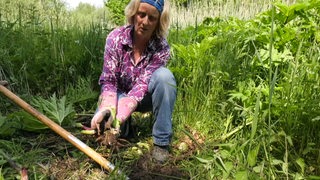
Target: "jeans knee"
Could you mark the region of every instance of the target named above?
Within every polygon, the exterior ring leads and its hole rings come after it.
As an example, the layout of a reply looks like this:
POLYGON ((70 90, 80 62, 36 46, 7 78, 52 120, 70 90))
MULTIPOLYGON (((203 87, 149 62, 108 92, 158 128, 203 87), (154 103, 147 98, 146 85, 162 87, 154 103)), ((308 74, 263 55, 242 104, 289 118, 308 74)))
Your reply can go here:
POLYGON ((153 74, 151 78, 151 82, 152 80, 154 84, 155 83, 159 85, 164 85, 176 86, 176 83, 175 78, 172 72, 168 69, 164 67, 160 67, 160 68, 156 70, 153 74))

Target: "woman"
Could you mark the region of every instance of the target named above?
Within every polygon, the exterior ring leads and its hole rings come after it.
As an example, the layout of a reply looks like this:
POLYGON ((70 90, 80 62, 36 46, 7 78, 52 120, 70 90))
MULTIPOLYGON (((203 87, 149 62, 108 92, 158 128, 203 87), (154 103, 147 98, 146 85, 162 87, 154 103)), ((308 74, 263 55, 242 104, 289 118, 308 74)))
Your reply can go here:
POLYGON ((172 73, 165 67, 170 57, 170 46, 165 38, 168 32, 169 22, 169 4, 168 0, 131 0, 124 11, 129 25, 120 27, 112 31, 107 37, 105 49, 103 70, 99 80, 101 87, 101 92, 98 109, 91 121, 91 128, 96 129, 100 132, 99 128, 105 116, 109 115, 107 122, 107 126, 113 126, 119 130, 119 124, 123 124, 131 115, 135 111, 152 111, 155 117, 155 121, 152 132, 154 142, 154 146, 152 154, 154 159, 163 162, 167 159, 169 152, 168 150, 172 135, 172 114, 176 98, 176 82, 172 73))

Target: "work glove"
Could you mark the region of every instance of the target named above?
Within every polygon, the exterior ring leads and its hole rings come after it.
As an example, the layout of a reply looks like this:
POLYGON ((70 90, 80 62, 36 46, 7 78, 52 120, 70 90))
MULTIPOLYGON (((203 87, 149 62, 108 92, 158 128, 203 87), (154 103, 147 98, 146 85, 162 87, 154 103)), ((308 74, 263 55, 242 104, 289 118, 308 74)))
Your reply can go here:
POLYGON ((104 92, 100 95, 98 103, 98 109, 91 121, 91 129, 97 129, 98 135, 104 131, 105 129, 110 128, 114 120, 116 112, 117 94, 116 92, 104 92))
POLYGON ((116 119, 120 121, 120 125, 121 124, 127 120, 137 107, 138 103, 137 101, 129 97, 124 97, 120 99, 119 98, 118 105, 116 119))

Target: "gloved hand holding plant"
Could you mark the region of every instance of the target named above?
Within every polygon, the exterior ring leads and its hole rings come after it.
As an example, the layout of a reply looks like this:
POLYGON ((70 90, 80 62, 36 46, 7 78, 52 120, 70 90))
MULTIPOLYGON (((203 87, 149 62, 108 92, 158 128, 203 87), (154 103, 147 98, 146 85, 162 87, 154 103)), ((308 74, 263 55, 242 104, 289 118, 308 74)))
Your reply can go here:
POLYGON ((130 116, 133 113, 137 106, 137 101, 131 98, 127 97, 122 97, 118 102, 118 106, 117 111, 116 118, 113 118, 112 116, 112 120, 111 122, 109 117, 107 124, 109 125, 107 127, 109 128, 110 127, 112 131, 112 133, 119 136, 120 134, 120 125, 124 123, 130 116), (112 121, 112 125, 111 123, 112 121), (114 128, 111 128, 112 127, 114 128))
POLYGON ((111 126, 115 118, 116 110, 117 95, 116 92, 104 92, 100 95, 98 105, 98 109, 91 121, 91 129, 97 129, 98 133, 98 135, 106 129, 111 128, 111 126), (103 122, 106 117, 108 117, 109 118, 105 121, 107 122, 103 122), (105 125, 103 126, 105 127, 102 126, 102 131, 100 131, 101 125, 105 125))
POLYGON ((105 130, 109 129, 109 134, 113 134, 116 138, 120 136, 120 125, 126 121, 134 111, 138 105, 137 101, 129 97, 123 97, 119 99, 118 104, 117 103, 117 95, 115 92, 105 92, 100 95, 98 104, 98 108, 94 116, 91 121, 91 130, 97 129, 97 133, 99 136, 104 133, 105 130), (116 109, 116 103, 117 107, 116 109))
POLYGON ((120 125, 121 124, 127 120, 137 107, 138 104, 137 101, 129 97, 124 97, 119 99, 118 105, 116 118, 120 121, 120 125))

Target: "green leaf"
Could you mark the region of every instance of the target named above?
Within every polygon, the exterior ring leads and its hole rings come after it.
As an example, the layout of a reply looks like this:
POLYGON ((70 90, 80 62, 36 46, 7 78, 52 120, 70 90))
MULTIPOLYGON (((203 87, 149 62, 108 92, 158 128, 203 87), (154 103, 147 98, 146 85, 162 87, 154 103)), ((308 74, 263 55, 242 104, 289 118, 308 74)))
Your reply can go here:
POLYGON ((231 162, 226 162, 225 165, 226 172, 225 170, 223 173, 224 180, 225 178, 226 180, 229 175, 231 171, 234 167, 233 168, 233 163, 231 162))
POLYGON ((274 159, 273 159, 271 163, 273 165, 278 165, 284 163, 282 160, 274 159))
POLYGON ((234 92, 236 93, 230 93, 231 98, 233 99, 234 98, 238 99, 243 100, 243 101, 247 99, 248 97, 243 94, 244 93, 238 92, 234 92))
POLYGON ((0 136, 11 136, 16 130, 19 125, 18 122, 14 121, 10 119, 0 115, 0 136))
POLYGON ((248 178, 248 172, 246 171, 238 171, 235 175, 235 179, 238 180, 247 180, 248 178))
POLYGON ((2 159, 0 159, 0 166, 5 165, 3 164, 7 163, 7 161, 2 159))
POLYGON ((263 171, 264 166, 262 165, 257 165, 259 166, 255 166, 253 169, 253 171, 257 173, 261 173, 262 169, 263 171))
MULTIPOLYGON (((65 122, 68 116, 69 116, 74 113, 74 110, 72 106, 66 102, 66 98, 64 95, 61 99, 57 99, 56 95, 55 94, 48 100, 44 99, 40 97, 35 98, 32 100, 32 104, 35 109, 53 121, 60 125, 62 125, 62 123, 67 123, 69 122, 65 122)), ((34 131, 36 132, 41 130, 48 129, 48 127, 35 117, 25 111, 17 111, 19 112, 12 113, 10 116, 17 121, 20 121, 22 125, 22 129, 29 131, 34 131)))
POLYGON ((291 136, 286 136, 287 142, 288 142, 290 146, 293 146, 293 142, 291 136))
POLYGON ((227 172, 227 169, 221 157, 220 156, 216 156, 216 159, 218 159, 217 163, 222 167, 225 172, 227 172))
POLYGON ((255 106, 254 114, 254 118, 252 123, 252 127, 250 140, 252 141, 256 133, 258 123, 258 119, 260 118, 258 118, 260 107, 260 102, 261 94, 261 90, 260 88, 258 95, 255 106))
POLYGON ((251 167, 256 165, 258 152, 259 152, 260 144, 257 145, 257 146, 249 151, 247 159, 248 161, 249 166, 251 166, 251 167))
POLYGON ((60 99, 57 98, 55 94, 52 95, 49 100, 44 99, 40 97, 34 99, 34 101, 33 101, 35 105, 36 106, 43 110, 43 114, 60 125, 62 125, 63 121, 65 121, 67 117, 73 113, 74 113, 74 110, 71 104, 68 104, 66 101, 66 96, 64 96, 60 99))
POLYGON ((19 111, 12 114, 16 119, 22 122, 22 126, 21 128, 28 131, 37 131, 45 129, 48 129, 48 127, 39 120, 30 114, 25 111, 19 111))
POLYGON ((201 163, 208 164, 213 162, 215 160, 213 159, 205 159, 197 157, 195 158, 201 162, 201 163))
POLYGON ((301 169, 301 173, 304 174, 305 166, 306 165, 303 158, 298 158, 296 161, 296 162, 299 166, 301 169))
POLYGON ((311 175, 307 177, 309 178, 307 179, 314 180, 320 180, 320 176, 311 175))
POLYGON ((319 121, 320 120, 320 116, 318 116, 316 117, 311 120, 312 122, 319 121))

